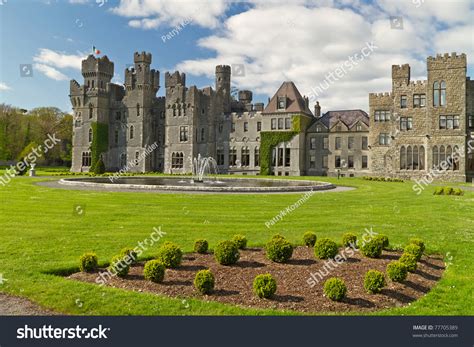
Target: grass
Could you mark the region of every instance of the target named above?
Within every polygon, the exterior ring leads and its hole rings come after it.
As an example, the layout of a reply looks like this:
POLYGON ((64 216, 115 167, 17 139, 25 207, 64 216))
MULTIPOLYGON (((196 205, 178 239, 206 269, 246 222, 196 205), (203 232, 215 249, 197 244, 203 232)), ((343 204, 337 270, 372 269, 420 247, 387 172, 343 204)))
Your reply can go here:
MULTIPOLYGON (((398 183, 373 182, 355 178, 304 178, 328 181, 358 188, 347 192, 316 194, 271 229, 267 229, 264 224, 281 210, 296 202, 302 194, 245 195, 120 193, 53 189, 34 184, 50 178, 15 177, 5 188, 0 185, 0 272, 7 281, 0 285, 0 291, 29 298, 43 306, 68 314, 103 315, 257 315, 295 314, 299 313, 246 308, 194 299, 176 299, 145 293, 133 292, 69 280, 56 275, 78 270, 78 258, 83 252, 94 251, 98 254, 100 263, 105 264, 124 247, 133 247, 150 236, 154 227, 160 227, 166 234, 163 239, 178 243, 186 251, 192 251, 195 239, 206 238, 212 248, 218 241, 228 239, 236 233, 246 235, 250 246, 262 246, 274 233, 281 233, 295 243, 302 244, 302 235, 310 229, 320 237, 330 237, 340 243, 342 234, 349 231, 361 235, 366 227, 389 236, 391 246, 402 247, 411 237, 419 237, 426 241, 427 252, 445 255, 450 264, 439 283, 424 297, 408 306, 381 311, 371 314, 388 315, 473 315, 473 299, 474 267, 473 256, 474 192, 466 191, 464 196, 433 196, 434 185, 418 196, 412 191, 412 182, 398 183), (72 212, 77 206, 84 211, 79 215, 72 212)), ((156 245, 144 253, 143 257, 152 257, 158 249, 156 245)))

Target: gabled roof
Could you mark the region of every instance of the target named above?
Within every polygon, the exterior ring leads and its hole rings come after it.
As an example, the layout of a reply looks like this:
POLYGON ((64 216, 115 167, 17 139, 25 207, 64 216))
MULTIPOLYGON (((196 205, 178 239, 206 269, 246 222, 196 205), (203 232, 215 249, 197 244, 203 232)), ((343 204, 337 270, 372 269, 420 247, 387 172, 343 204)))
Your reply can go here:
POLYGON ((283 83, 274 95, 264 110, 263 114, 267 113, 290 112, 290 113, 297 112, 312 116, 314 116, 306 104, 305 99, 301 95, 294 83, 289 81, 283 83), (278 97, 287 97, 287 106, 285 110, 278 110, 277 104, 278 100, 278 97))
POLYGON ((357 122, 361 121, 367 126, 369 126, 369 117, 367 113, 361 110, 341 110, 337 111, 329 111, 324 114, 320 119, 323 124, 330 129, 337 123, 340 121, 346 125, 349 129, 353 127, 357 122))

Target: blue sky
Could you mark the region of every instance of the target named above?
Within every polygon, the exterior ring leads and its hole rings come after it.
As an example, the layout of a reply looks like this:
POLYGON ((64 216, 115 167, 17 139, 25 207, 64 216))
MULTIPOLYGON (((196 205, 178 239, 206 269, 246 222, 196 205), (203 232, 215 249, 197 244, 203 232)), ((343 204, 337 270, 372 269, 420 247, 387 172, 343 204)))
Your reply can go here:
MULTIPOLYGON (((390 91, 390 64, 411 63, 413 79, 424 79, 426 74, 425 59, 429 55, 454 51, 468 53, 468 75, 473 76, 474 41, 472 20, 474 11, 472 1, 453 1, 450 5, 445 2, 433 0, 379 1, 375 4, 369 1, 327 0, 318 1, 302 0, 289 4, 283 1, 271 1, 232 2, 221 0, 175 1, 153 0, 104 0, 103 4, 94 0, 0 0, 1 39, 0 102, 28 109, 40 106, 55 106, 68 112, 71 108, 68 97, 69 79, 76 79, 82 83, 80 72, 80 60, 89 54, 94 44, 115 63, 115 82, 120 83, 123 79, 123 69, 132 62, 134 51, 147 51, 153 54, 153 67, 163 72, 178 69, 187 74, 187 85, 213 85, 213 71, 216 64, 243 64, 246 73, 242 76, 234 76, 233 83, 237 88, 254 90, 254 101, 265 101, 284 80, 294 80, 302 94, 309 95, 340 65, 371 42, 377 48, 354 68, 312 99, 320 101, 324 111, 331 109, 361 108, 367 110, 368 92, 390 91), (162 38, 178 24, 188 22, 177 35, 163 42, 162 38), (32 64, 33 77, 20 77, 20 64, 32 64)), ((159 94, 163 94, 163 77, 159 94)))

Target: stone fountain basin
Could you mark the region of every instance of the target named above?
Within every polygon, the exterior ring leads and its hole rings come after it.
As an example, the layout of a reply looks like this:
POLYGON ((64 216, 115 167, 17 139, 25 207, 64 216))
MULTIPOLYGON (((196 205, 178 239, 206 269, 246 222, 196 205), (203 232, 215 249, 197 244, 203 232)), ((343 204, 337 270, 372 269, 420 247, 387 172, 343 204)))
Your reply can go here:
POLYGON ((207 179, 203 182, 192 182, 192 178, 183 176, 179 177, 146 177, 136 176, 134 177, 122 177, 112 181, 106 177, 69 178, 61 179, 59 183, 65 185, 91 187, 101 188, 157 190, 158 191, 187 191, 210 192, 244 192, 255 193, 278 192, 298 192, 324 190, 332 189, 337 186, 326 182, 304 180, 276 179, 261 178, 226 178, 220 177, 216 179, 211 178, 207 179))

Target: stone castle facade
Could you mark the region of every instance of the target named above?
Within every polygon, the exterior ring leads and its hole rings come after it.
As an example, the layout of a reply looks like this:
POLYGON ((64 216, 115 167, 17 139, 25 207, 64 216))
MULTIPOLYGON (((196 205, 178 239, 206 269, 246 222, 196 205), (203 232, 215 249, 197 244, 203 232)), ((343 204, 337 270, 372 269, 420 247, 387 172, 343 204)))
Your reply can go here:
POLYGON ((70 97, 74 112, 73 150, 72 172, 87 172, 99 156, 104 161, 107 171, 160 172, 171 174, 183 174, 192 172, 192 158, 198 155, 215 157, 221 174, 260 174, 264 160, 263 156, 268 156, 270 174, 281 176, 297 175, 338 175, 351 176, 376 175, 417 178, 427 174, 456 153, 462 153, 443 174, 443 179, 460 181, 472 178, 474 174, 474 158, 469 149, 474 130, 474 83, 466 75, 466 56, 454 54, 427 58, 428 80, 414 82, 410 81, 410 66, 392 66, 392 93, 369 94, 370 114, 360 110, 329 111, 323 114, 318 102, 311 112, 308 98, 301 95, 293 82, 284 82, 266 105, 252 102, 252 91, 242 90, 235 97, 231 91, 231 67, 224 65, 217 66, 215 72, 215 87, 198 88, 194 86, 186 86, 186 75, 179 72, 165 74, 165 97, 156 97, 160 84, 160 73, 151 68, 152 58, 150 53, 134 53, 134 67, 125 69, 125 85, 111 83, 115 66, 106 56, 97 58, 90 54, 82 63, 83 86, 73 79, 70 85, 70 97), (261 152, 262 138, 291 132, 291 137, 272 146, 270 154, 261 152))

